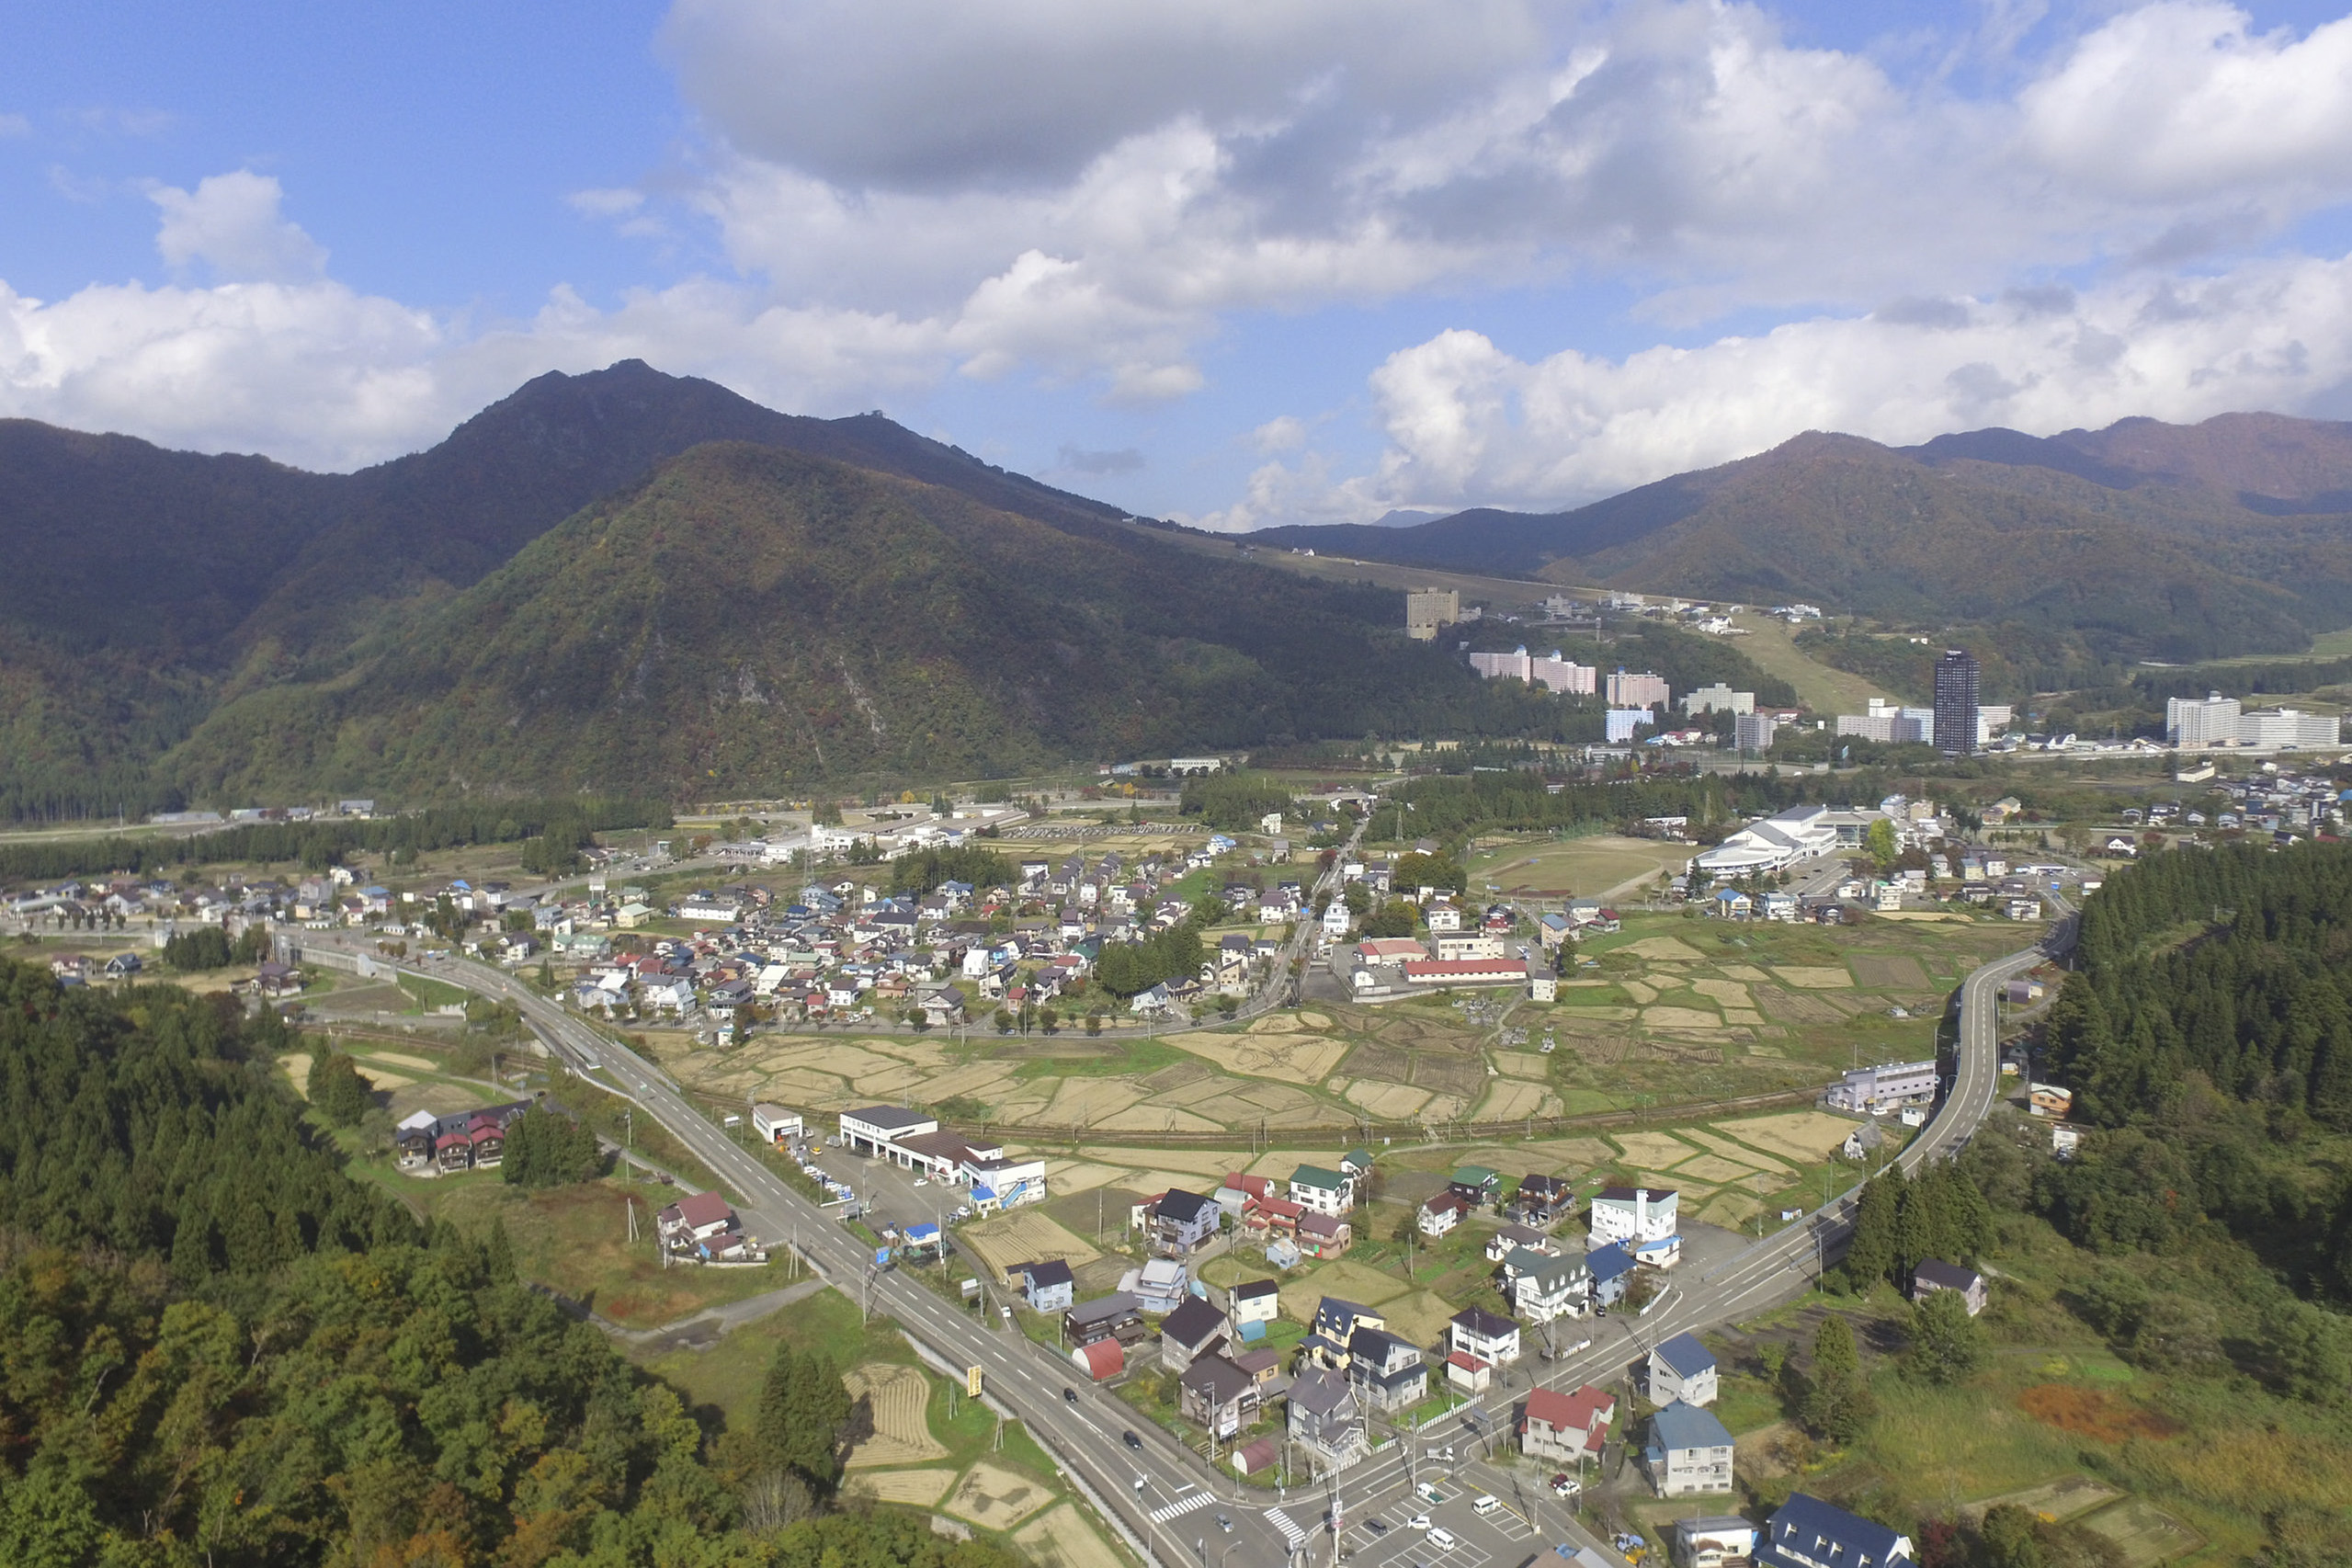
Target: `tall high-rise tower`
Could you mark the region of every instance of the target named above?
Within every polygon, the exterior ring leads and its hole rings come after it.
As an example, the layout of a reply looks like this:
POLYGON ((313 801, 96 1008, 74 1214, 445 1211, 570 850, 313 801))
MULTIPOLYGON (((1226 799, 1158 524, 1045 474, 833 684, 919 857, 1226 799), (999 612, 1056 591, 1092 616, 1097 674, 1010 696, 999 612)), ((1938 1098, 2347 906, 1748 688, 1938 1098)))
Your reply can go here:
POLYGON ((1972 655, 1964 650, 1949 648, 1935 666, 1933 742, 1937 750, 1948 755, 1970 756, 1978 748, 1979 722, 1979 665, 1972 655))

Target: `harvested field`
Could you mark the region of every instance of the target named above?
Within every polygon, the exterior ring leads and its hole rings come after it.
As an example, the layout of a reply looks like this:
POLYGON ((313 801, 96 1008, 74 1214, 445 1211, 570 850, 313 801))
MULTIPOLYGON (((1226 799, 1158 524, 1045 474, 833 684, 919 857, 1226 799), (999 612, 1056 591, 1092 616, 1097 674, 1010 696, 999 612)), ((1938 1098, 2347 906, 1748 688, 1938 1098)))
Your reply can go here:
POLYGON ((1729 1026, 1747 1028, 1762 1028, 1767 1023, 1764 1016, 1756 1012, 1741 1008, 1726 1007, 1723 1014, 1725 1023, 1729 1026))
POLYGON ((943 1506, 943 1511, 963 1517, 989 1530, 1009 1530, 1054 1500, 1053 1495, 1040 1484, 983 1460, 973 1465, 943 1506))
POLYGON ((1856 1125, 1853 1121, 1816 1110, 1777 1114, 1719 1123, 1719 1127, 1738 1139, 1802 1165, 1818 1164, 1840 1147, 1856 1125))
POLYGON ((1407 1293, 1407 1286, 1397 1278, 1361 1264, 1343 1259, 1323 1264, 1303 1276, 1281 1284, 1278 1294, 1282 1312, 1301 1323, 1312 1324, 1318 1302, 1327 1294, 1367 1306, 1379 1307, 1407 1293))
POLYGON ((2130 1403, 2106 1392, 2066 1384, 2049 1383, 2030 1386, 2019 1392, 2016 1403, 2029 1416, 2064 1431, 2112 1445, 2134 1438, 2167 1438, 2187 1429, 2173 1418, 2130 1403))
POLYGON ((972 1251, 999 1280, 1008 1268, 1024 1262, 1062 1259, 1074 1267, 1094 1261, 1100 1252, 1080 1237, 1032 1208, 966 1226, 958 1233, 958 1239, 972 1251))
POLYGON ((1517 1119, 1549 1113, 1557 1107, 1558 1101, 1542 1085, 1511 1078, 1498 1078, 1494 1081, 1485 1097, 1473 1113, 1474 1119, 1483 1120, 1517 1119))
POLYGON ((1503 1051, 1498 1051, 1492 1057, 1495 1065, 1504 1075, 1540 1081, 1549 1078, 1549 1063, 1547 1058, 1539 1053, 1503 1051))
POLYGON ((384 1092, 409 1087, 415 1083, 415 1079, 402 1074, 377 1070, 363 1062, 361 1066, 362 1075, 368 1079, 375 1090, 384 1092))
POLYGON ((842 1379, 852 1397, 869 1399, 874 1432, 853 1449, 846 1462, 851 1469, 907 1465, 947 1457, 948 1450, 930 1435, 926 1415, 932 1389, 925 1375, 913 1367, 892 1363, 866 1363, 851 1369, 842 1379))
POLYGON ((1140 1081, 1146 1091, 1155 1096, 1164 1095, 1191 1087, 1199 1084, 1215 1081, 1216 1074, 1203 1062, 1187 1062, 1175 1064, 1150 1074, 1140 1081))
POLYGON ((1867 987, 1919 990, 1927 988, 1930 983, 1915 958, 1906 955, 1885 955, 1856 953, 1848 958, 1849 967, 1860 984, 1867 987))
POLYGON ((1087 1124, 1091 1129, 1130 1132, 1217 1132, 1224 1130, 1224 1122, 1179 1109, 1142 1104, 1096 1118, 1087 1124))
POLYGON ((1742 963, 1730 963, 1718 965, 1721 973, 1728 978, 1744 983, 1766 983, 1771 978, 1764 971, 1753 965, 1742 963))
POLYGON ((1676 1168, 1678 1176, 1694 1176, 1699 1179, 1722 1184, 1738 1182, 1755 1173, 1748 1167, 1710 1153, 1686 1162, 1676 1168))
POLYGON ((1584 1170, 1608 1163, 1615 1157, 1615 1151, 1600 1138, 1586 1137, 1546 1140, 1518 1146, 1513 1153, 1528 1162, 1528 1169, 1540 1169, 1554 1175, 1558 1169, 1584 1170))
POLYGON ((1632 1131, 1615 1135, 1613 1142, 1619 1145, 1627 1163, 1663 1169, 1674 1166, 1699 1153, 1693 1146, 1672 1135, 1662 1131, 1632 1131))
POLYGON ((1481 1092, 1489 1076, 1483 1062, 1473 1059, 1425 1055, 1415 1058, 1411 1080, 1415 1085, 1450 1095, 1467 1103, 1481 1092))
POLYGON ((1726 1190, 1718 1193, 1699 1210, 1697 1217, 1700 1221, 1728 1229, 1741 1230, 1762 1210, 1758 1199, 1743 1192, 1726 1190))
POLYGON ((1333 1027, 1333 1020, 1326 1015, 1310 1010, 1301 1010, 1298 1015, 1299 1020, 1310 1028, 1320 1029, 1326 1029, 1333 1027))
POLYGON ((1135 1106, 1144 1097, 1139 1088, 1120 1080, 1085 1077, 1061 1078, 1038 1120, 1060 1126, 1092 1126, 1135 1106))
POLYGON ((1458 1309, 1434 1292, 1424 1289, 1381 1303, 1380 1309, 1388 1319, 1390 1331, 1417 1345, 1426 1346, 1445 1336, 1448 1324, 1458 1309))
POLYGON ((1619 983, 1619 988, 1636 1004, 1646 1004, 1655 1001, 1659 994, 1657 989, 1643 982, 1626 978, 1619 983))
POLYGON ((1124 1568, 1123 1561, 1102 1539, 1074 1504, 1064 1504, 1051 1509, 1017 1531, 1012 1539, 1040 1568, 1124 1568))
POLYGON ((958 1477, 954 1469, 935 1468, 868 1472, 850 1478, 845 1489, 850 1494, 867 1496, 880 1502, 926 1507, 934 1506, 958 1477))
MULTIPOLYGON (((1347 1052, 1346 1044, 1320 1036, 1293 1033, 1238 1034, 1196 1032, 1166 1036, 1166 1043, 1201 1057, 1230 1073, 1294 1084, 1313 1084, 1327 1076, 1347 1052)), ((1258 1020, 1259 1025, 1277 1020, 1270 1018, 1258 1020)), ((1293 1020, 1277 1016, 1287 1025, 1293 1020)))
POLYGON ((1381 1120, 1406 1120, 1413 1117, 1433 1098, 1432 1092, 1405 1085, 1369 1079, 1357 1081, 1347 1090, 1344 1098, 1360 1108, 1369 1116, 1381 1120))
POLYGON ((1153 1165, 1188 1172, 1199 1176, 1219 1176, 1241 1167, 1242 1154, 1215 1151, 1187 1151, 1111 1145, 1089 1146, 1091 1159, 1109 1164, 1140 1167, 1153 1165))
POLYGON ((1699 1030, 1713 1030, 1722 1028, 1723 1021, 1719 1014, 1687 1007, 1653 1006, 1643 1009, 1640 1018, 1645 1028, 1657 1028, 1699 1030))
POLYGON ((1676 937, 1646 937, 1614 950, 1657 961, 1692 961, 1700 960, 1705 956, 1676 937))
POLYGON ((1700 994, 1726 1007, 1747 1007, 1751 1005, 1749 994, 1744 984, 1729 980, 1698 979, 1691 983, 1692 989, 1700 994))
POLYGON ((1842 1021, 1846 1014, 1824 998, 1797 994, 1775 987, 1758 987, 1755 994, 1758 1008, 1774 1019, 1797 1025, 1833 1026, 1842 1021))
POLYGON ((1575 1020, 1580 1021, 1630 1022, 1638 1016, 1635 1007, 1617 1006, 1585 1006, 1573 1000, 1563 1002, 1562 1006, 1574 1007, 1575 1020))
POLYGON ((1413 1057, 1409 1051, 1382 1044, 1366 1043, 1356 1047, 1346 1057, 1342 1066, 1346 1075, 1355 1079, 1381 1079, 1396 1082, 1405 1082, 1411 1074, 1413 1057))
POLYGON ((312 1059, 308 1052, 291 1052, 278 1057, 278 1063, 291 1082, 298 1096, 307 1100, 307 1079, 312 1059))
POLYGON ((1854 976, 1844 966, 1775 966, 1775 973, 1784 983, 1801 989, 1817 990, 1851 988, 1854 983, 1854 976))
POLYGON ((1655 1189, 1667 1188, 1678 1190, 1682 1198, 1694 1203, 1712 1194, 1715 1190, 1714 1186, 1653 1170, 1641 1170, 1633 1173, 1632 1184, 1655 1189))
POLYGON ((1096 1187, 1124 1181, 1131 1175, 1131 1171, 1078 1161, 1049 1161, 1046 1167, 1050 1188, 1052 1192, 1064 1194, 1090 1190, 1096 1187))

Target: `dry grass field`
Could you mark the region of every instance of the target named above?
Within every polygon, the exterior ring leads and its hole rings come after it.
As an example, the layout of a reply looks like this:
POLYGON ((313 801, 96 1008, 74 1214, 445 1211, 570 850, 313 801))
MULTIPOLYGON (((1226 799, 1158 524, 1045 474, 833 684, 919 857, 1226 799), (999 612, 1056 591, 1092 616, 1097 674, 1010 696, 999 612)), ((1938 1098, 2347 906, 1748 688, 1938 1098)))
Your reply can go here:
POLYGON ((1506 893, 1607 898, 1642 887, 1662 873, 1680 873, 1698 851, 1693 845, 1630 838, 1607 834, 1558 842, 1517 845, 1474 858, 1466 869, 1474 889, 1493 888, 1506 893))
POLYGON ((955 1482, 959 1472, 947 1467, 859 1473, 849 1478, 845 1489, 849 1495, 871 1497, 874 1501, 924 1507, 933 1507, 955 1482))
POLYGON ((869 1362, 851 1369, 842 1379, 852 1397, 870 1400, 874 1434, 857 1446, 846 1461, 849 1468, 858 1469, 916 1464, 947 1457, 949 1450, 931 1435, 926 1416, 931 1391, 927 1379, 917 1369, 899 1363, 869 1362))
POLYGON ((1124 1561, 1114 1551, 1074 1504, 1064 1504, 1050 1510, 1016 1532, 1012 1539, 1040 1568, 1124 1568, 1124 1561))
POLYGON ((957 1239, 978 1256, 993 1277, 1001 1280, 1007 1269, 1024 1262, 1061 1260, 1069 1262, 1074 1269, 1103 1256, 1095 1246, 1031 1207, 960 1228, 957 1239))
POLYGON ((943 1510, 993 1531, 1008 1531, 1055 1499, 1042 1485, 983 1460, 972 1465, 943 1506, 943 1510))

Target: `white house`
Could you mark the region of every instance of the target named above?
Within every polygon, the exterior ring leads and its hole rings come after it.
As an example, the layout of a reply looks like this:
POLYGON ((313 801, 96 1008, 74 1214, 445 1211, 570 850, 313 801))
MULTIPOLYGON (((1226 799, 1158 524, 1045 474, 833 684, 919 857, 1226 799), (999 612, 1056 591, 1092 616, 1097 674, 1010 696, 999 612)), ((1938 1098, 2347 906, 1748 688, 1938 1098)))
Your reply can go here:
POLYGON ((1642 1245, 1678 1235, 1678 1193, 1673 1189, 1652 1189, 1644 1187, 1608 1187, 1596 1195, 1591 1205, 1588 1248, 1597 1248, 1613 1242, 1623 1243, 1638 1253, 1642 1245))
POLYGON ((1652 1417, 1651 1435, 1643 1458, 1658 1494, 1667 1497, 1732 1492, 1734 1439, 1712 1413, 1677 1401, 1659 1409, 1652 1417))
POLYGON ((1467 1354, 1495 1367, 1515 1364, 1521 1357, 1521 1332, 1518 1323, 1472 1307, 1457 1313, 1449 1323, 1449 1350, 1467 1354))
POLYGON ((1673 1335, 1652 1350, 1648 1358, 1648 1399, 1661 1406, 1678 1401, 1699 1408, 1713 1403, 1718 1394, 1718 1366, 1716 1358, 1695 1336, 1686 1332, 1673 1335))

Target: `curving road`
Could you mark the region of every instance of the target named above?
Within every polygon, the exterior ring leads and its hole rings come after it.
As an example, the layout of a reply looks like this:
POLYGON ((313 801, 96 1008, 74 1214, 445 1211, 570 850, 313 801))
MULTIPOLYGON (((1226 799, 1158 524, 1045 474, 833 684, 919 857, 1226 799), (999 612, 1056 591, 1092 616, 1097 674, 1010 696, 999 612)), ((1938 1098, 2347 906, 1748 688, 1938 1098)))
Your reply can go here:
MULTIPOLYGON (((512 1002, 552 1052, 651 1114, 730 1187, 755 1234, 793 1244, 836 1288, 890 1316, 946 1367, 982 1369, 989 1395, 1025 1424, 1150 1560, 1169 1568, 1207 1550, 1254 1563, 1290 1562, 1298 1551, 1327 1550, 1329 1537, 1311 1532, 1323 1515, 1322 1488, 1300 1487, 1298 1497, 1271 1508, 1108 1393, 1085 1383, 1066 1359, 894 1272, 873 1274, 866 1247, 709 1120, 661 1071, 508 974, 488 965, 454 958, 404 967, 512 1002)), ((1627 1314, 1574 1328, 1594 1335, 1590 1346, 1549 1363, 1530 1363, 1544 1387, 1611 1381, 1662 1338, 1750 1315, 1802 1294, 1847 1238, 1858 1187, 1702 1276, 1676 1276, 1647 1316, 1627 1314)), ((1955 1077, 1932 1120, 1899 1158, 1906 1169, 1957 1151, 1984 1120, 1999 1087, 1997 993, 2006 979, 2063 951, 2072 936, 2071 912, 2059 902, 2060 920, 2040 946, 1992 960, 1970 975, 1960 989, 1955 1077)), ((1339 1480, 1358 1517, 1408 1484, 1418 1464, 1419 1441, 1405 1440, 1346 1471, 1339 1480)), ((1466 1437, 1482 1422, 1500 1433, 1523 1380, 1492 1395, 1497 1408, 1464 1417, 1466 1437)), ((365 952, 365 946, 329 934, 305 933, 306 942, 365 952)))

